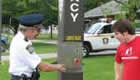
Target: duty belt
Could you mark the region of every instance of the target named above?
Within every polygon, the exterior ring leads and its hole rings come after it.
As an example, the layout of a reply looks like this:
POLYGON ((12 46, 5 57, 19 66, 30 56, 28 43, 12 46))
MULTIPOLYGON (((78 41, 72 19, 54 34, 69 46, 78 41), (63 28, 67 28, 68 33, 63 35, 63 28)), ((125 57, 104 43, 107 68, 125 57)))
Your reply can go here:
POLYGON ((15 75, 11 75, 11 78, 14 80, 14 79, 19 80, 32 80, 31 77, 27 77, 27 76, 23 74, 24 75, 19 76, 15 75))

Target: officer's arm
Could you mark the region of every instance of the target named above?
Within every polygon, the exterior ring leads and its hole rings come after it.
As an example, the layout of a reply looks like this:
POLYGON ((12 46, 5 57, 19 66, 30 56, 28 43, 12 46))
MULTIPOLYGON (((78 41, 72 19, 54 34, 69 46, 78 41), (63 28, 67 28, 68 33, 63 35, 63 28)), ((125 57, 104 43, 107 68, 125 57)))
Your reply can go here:
POLYGON ((115 80, 121 80, 122 74, 122 64, 120 63, 115 62, 114 66, 115 65, 114 67, 115 71, 115 80))
POLYGON ((39 69, 44 72, 55 71, 61 71, 63 72, 67 69, 65 69, 63 64, 52 64, 41 62, 38 66, 39 69))

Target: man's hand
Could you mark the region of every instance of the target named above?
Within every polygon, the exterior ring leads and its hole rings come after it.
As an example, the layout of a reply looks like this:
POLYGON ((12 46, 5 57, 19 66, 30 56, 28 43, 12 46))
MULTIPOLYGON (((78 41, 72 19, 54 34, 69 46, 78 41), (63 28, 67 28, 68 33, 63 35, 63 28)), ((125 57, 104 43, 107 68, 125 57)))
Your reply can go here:
POLYGON ((65 64, 56 64, 57 71, 64 72, 66 71, 66 69, 64 65, 65 64))
POLYGON ((53 64, 45 63, 41 62, 38 66, 41 71, 45 72, 56 71, 65 72, 66 70, 65 66, 63 65, 65 64, 53 64))

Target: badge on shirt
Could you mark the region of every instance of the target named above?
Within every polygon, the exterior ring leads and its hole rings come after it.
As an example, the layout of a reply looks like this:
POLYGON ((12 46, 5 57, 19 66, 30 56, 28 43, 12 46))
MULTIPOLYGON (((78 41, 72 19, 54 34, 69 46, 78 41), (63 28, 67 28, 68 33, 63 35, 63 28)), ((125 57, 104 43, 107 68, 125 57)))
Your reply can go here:
POLYGON ((34 51, 34 47, 33 49, 32 45, 28 45, 26 48, 29 53, 32 54, 34 51))

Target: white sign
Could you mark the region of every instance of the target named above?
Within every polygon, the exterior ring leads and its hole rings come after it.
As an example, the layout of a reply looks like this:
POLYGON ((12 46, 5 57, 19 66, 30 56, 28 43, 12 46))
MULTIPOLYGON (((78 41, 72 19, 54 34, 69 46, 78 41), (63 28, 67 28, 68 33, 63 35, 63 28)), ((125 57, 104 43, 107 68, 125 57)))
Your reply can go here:
POLYGON ((73 22, 76 22, 77 18, 79 14, 78 12, 79 10, 79 3, 78 5, 79 1, 80 0, 71 0, 72 4, 70 5, 70 9, 71 13, 70 14, 73 20, 73 22), (74 2, 75 1, 77 2, 74 2))

